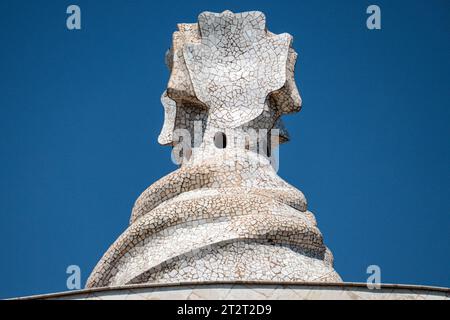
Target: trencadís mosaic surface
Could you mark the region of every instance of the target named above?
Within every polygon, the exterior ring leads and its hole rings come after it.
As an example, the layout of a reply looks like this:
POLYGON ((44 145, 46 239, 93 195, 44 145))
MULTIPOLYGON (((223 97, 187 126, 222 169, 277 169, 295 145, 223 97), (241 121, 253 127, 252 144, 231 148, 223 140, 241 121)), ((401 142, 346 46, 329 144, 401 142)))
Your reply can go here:
POLYGON ((289 136, 280 118, 285 114, 297 112, 301 109, 301 99, 294 80, 294 68, 297 56, 292 46, 292 36, 286 33, 277 35, 267 31, 265 15, 260 12, 233 13, 227 10, 222 13, 205 12, 199 15, 198 23, 178 25, 178 30, 174 33, 172 47, 166 55, 166 61, 170 71, 168 86, 161 99, 165 112, 165 120, 158 142, 173 147, 173 157, 180 165, 179 169, 156 182, 145 190, 137 200, 131 214, 130 225, 111 246, 96 266, 88 280, 86 287, 120 286, 126 284, 247 280, 276 281, 341 282, 340 278, 333 268, 333 256, 325 245, 313 214, 308 211, 306 199, 302 193, 279 177, 276 172, 276 145, 289 141, 289 136))

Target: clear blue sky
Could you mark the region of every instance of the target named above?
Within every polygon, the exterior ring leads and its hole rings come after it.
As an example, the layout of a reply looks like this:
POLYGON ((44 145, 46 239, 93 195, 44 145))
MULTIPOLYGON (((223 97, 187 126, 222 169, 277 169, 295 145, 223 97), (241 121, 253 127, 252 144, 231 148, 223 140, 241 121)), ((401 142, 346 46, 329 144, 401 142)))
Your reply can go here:
POLYGON ((76 0, 31 1, 1 0, 0 9, 0 298, 66 290, 66 266, 73 264, 81 266, 83 283, 102 254, 127 226, 133 202, 145 188, 175 168, 170 159, 170 149, 158 145, 156 139, 163 122, 163 110, 159 100, 169 78, 163 58, 178 22, 194 22, 201 11, 235 11, 260 10, 266 13, 268 28, 274 33, 289 32, 294 36, 294 45, 299 55, 295 77, 304 101, 303 111, 284 118, 293 140, 281 148, 280 175, 305 193, 327 243, 335 255, 335 267, 345 281, 365 282, 367 265, 376 264, 382 268, 382 282, 450 286, 450 4, 449 0, 332 1, 316 0, 160 1, 76 0), (365 27, 367 5, 376 3, 382 9, 382 31, 370 31, 365 27), (66 30, 66 7, 77 3, 82 9, 82 31, 66 30))

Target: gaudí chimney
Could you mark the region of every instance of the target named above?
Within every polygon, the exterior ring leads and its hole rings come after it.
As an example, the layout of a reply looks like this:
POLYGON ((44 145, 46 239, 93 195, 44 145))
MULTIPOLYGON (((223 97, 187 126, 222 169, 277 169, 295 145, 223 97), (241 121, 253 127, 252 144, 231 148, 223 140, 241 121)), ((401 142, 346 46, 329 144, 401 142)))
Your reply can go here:
POLYGON ((148 187, 137 199, 132 212, 129 226, 105 253, 89 277, 86 287, 111 287, 131 284, 227 281, 261 281, 342 282, 333 267, 333 256, 326 246, 313 214, 309 211, 304 194, 277 175, 277 146, 290 140, 282 121, 283 115, 301 111, 301 100, 294 78, 294 71, 297 55, 292 46, 292 36, 286 33, 276 35, 267 30, 265 15, 258 11, 238 13, 225 11, 221 13, 206 12, 199 14, 198 23, 179 24, 166 60, 170 73, 167 89, 161 96, 166 117, 158 141, 173 148, 173 159, 179 164, 179 168, 148 187))

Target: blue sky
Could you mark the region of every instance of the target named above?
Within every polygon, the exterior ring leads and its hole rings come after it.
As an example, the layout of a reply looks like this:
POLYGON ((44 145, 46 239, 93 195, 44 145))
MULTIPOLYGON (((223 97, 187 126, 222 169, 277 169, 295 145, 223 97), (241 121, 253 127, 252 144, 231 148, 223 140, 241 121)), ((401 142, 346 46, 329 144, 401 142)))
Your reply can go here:
POLYGON ((275 1, 128 1, 122 0, 24 1, 2 0, 0 4, 0 239, 0 298, 66 290, 66 267, 73 264, 81 266, 83 285, 99 258, 127 226, 133 202, 145 188, 175 168, 170 159, 170 149, 158 145, 156 139, 163 122, 163 110, 159 100, 169 78, 163 58, 178 22, 194 22, 201 11, 264 11, 269 29, 276 33, 288 32, 294 36, 294 46, 299 55, 295 76, 304 102, 303 111, 283 119, 293 139, 280 150, 280 176, 304 192, 327 243, 335 255, 335 267, 345 281, 365 282, 367 266, 374 264, 381 266, 382 282, 450 286, 450 14, 449 0, 381 1, 327 1, 323 0, 275 1), (80 5, 82 13, 82 31, 66 30, 66 7, 71 4, 80 5), (379 4, 382 15, 382 30, 371 31, 366 28, 366 9, 369 4, 379 4))

